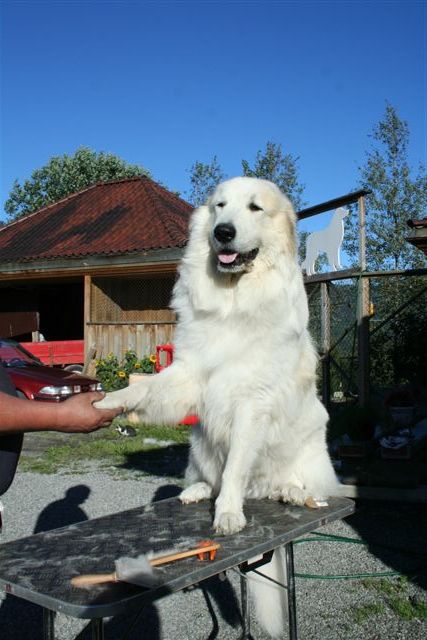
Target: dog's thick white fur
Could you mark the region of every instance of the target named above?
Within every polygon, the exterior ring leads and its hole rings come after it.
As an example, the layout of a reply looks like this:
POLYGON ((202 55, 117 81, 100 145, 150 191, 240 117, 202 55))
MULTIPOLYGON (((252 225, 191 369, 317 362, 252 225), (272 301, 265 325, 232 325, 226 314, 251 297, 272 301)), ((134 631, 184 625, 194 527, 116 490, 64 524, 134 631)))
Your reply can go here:
MULTIPOLYGON (((273 183, 253 178, 234 178, 219 185, 206 205, 195 210, 191 220, 189 241, 179 270, 179 278, 174 288, 173 307, 178 314, 174 363, 160 373, 120 391, 109 394, 97 407, 123 406, 125 410, 138 412, 142 421, 149 423, 176 423, 189 413, 196 413, 202 422, 192 432, 190 457, 186 475, 187 486, 180 497, 184 504, 210 498, 215 498, 214 528, 218 533, 231 534, 245 527, 244 498, 267 498, 302 505, 309 496, 329 496, 337 492, 337 482, 327 451, 325 440, 327 414, 316 394, 315 373, 317 356, 307 329, 308 306, 300 267, 297 262, 294 213, 290 202, 273 183)), ((262 624, 272 636, 280 634, 283 621, 280 590, 255 578, 257 611, 262 624)), ((278 579, 283 580, 283 565, 277 552, 267 571, 278 579)))

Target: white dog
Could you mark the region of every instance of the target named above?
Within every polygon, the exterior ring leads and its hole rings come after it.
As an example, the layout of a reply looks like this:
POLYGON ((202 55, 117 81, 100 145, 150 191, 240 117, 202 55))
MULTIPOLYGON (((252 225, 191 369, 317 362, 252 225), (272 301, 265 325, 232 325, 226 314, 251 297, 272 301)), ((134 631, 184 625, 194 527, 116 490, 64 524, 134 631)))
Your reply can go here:
MULTIPOLYGON (((253 178, 235 178, 219 185, 206 205, 195 210, 191 221, 189 242, 183 258, 173 296, 173 307, 178 314, 174 363, 160 373, 122 390, 110 394, 96 406, 104 407, 123 406, 125 410, 138 412, 142 421, 149 423, 176 423, 189 413, 196 413, 202 422, 192 430, 190 459, 186 475, 187 487, 179 496, 184 504, 211 498, 215 499, 214 529, 219 533, 232 534, 245 527, 244 498, 269 498, 303 506, 309 496, 327 496, 336 493, 337 482, 325 445, 327 414, 316 393, 316 353, 307 330, 308 307, 301 271, 297 262, 294 213, 289 201, 273 183, 253 178)), ((277 588, 260 584, 255 584, 258 614, 261 623, 272 636, 280 633, 283 620, 277 588)), ((280 556, 276 553, 266 572, 282 578, 280 556)))
POLYGON ((336 209, 328 226, 322 229, 313 232, 307 236, 306 245, 306 257, 300 267, 305 270, 307 275, 313 275, 315 272, 315 263, 317 258, 320 253, 326 253, 329 264, 332 270, 337 270, 341 269, 340 254, 340 250, 344 235, 344 218, 348 216, 349 210, 341 207, 336 209))

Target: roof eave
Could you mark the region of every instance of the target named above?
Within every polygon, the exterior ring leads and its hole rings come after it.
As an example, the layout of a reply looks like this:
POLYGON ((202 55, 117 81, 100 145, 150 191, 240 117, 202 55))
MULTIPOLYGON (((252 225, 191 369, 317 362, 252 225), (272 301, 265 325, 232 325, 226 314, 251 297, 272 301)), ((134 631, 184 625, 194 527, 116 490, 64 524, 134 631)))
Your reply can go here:
POLYGON ((185 248, 168 248, 164 249, 149 250, 142 252, 135 252, 127 254, 108 255, 93 255, 65 258, 42 259, 29 261, 0 263, 0 280, 26 276, 52 276, 56 273, 66 271, 69 275, 84 274, 90 274, 94 272, 114 270, 120 269, 127 270, 134 268, 138 270, 157 266, 161 272, 169 265, 173 268, 181 259, 185 248))
POLYGON ((410 243, 414 246, 419 250, 423 252, 427 256, 427 227, 422 229, 416 229, 414 235, 405 239, 410 243))

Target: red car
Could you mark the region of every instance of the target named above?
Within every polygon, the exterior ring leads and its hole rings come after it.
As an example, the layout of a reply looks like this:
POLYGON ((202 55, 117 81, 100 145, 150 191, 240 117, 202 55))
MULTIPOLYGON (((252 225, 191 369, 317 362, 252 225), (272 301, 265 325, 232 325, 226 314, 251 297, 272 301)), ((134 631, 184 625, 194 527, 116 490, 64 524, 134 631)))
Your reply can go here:
POLYGON ((91 391, 102 391, 102 384, 95 379, 73 372, 58 368, 51 367, 44 364, 19 344, 11 340, 0 339, 0 363, 6 370, 19 395, 33 400, 46 401, 60 401, 75 394, 91 391))

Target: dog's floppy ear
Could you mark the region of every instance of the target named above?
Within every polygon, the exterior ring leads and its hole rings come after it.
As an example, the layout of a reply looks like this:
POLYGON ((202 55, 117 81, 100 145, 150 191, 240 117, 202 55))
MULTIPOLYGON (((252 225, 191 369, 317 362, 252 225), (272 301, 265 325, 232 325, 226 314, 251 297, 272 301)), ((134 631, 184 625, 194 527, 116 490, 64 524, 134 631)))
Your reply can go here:
POLYGON ((279 215, 281 230, 280 238, 282 242, 285 252, 293 257, 297 257, 297 246, 296 223, 296 215, 289 199, 282 195, 282 200, 279 215))

